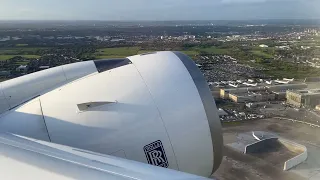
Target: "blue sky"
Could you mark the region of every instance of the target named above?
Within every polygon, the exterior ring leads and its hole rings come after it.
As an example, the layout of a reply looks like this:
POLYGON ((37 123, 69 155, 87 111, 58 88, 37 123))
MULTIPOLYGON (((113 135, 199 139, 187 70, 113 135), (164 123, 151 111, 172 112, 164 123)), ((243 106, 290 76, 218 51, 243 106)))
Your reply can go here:
POLYGON ((210 20, 253 19, 278 19, 311 18, 320 18, 320 0, 0 0, 0 20, 91 20, 210 20))

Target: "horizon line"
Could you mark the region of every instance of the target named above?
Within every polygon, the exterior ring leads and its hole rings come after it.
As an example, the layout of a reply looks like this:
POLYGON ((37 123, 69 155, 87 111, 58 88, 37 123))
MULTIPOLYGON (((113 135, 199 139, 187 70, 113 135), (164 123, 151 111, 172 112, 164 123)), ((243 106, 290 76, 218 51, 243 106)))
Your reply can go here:
POLYGON ((93 20, 77 19, 72 20, 70 19, 46 19, 48 20, 42 19, 0 19, 0 21, 99 21, 104 22, 102 21, 120 22, 131 22, 144 21, 151 22, 149 21, 156 22, 161 22, 180 21, 247 21, 266 20, 320 20, 320 18, 269 18, 258 18, 256 19, 214 19, 208 20, 205 19, 201 20, 169 20, 100 20, 96 19, 98 20, 91 19, 93 20))

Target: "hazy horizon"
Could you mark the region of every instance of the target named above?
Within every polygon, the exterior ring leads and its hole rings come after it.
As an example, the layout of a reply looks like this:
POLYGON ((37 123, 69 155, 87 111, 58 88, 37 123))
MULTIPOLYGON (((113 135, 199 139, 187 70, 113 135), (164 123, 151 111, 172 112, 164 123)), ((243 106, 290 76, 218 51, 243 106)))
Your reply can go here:
POLYGON ((70 1, 58 0, 45 1, 39 0, 0 0, 0 20, 67 20, 71 21, 78 20, 120 21, 167 21, 200 20, 248 20, 281 19, 316 19, 320 18, 320 12, 316 9, 320 6, 320 2, 316 0, 225 0, 203 0, 199 1, 187 0, 159 0, 155 1, 151 0, 119 0, 115 1, 109 0, 68 0, 70 1))
POLYGON ((18 21, 26 22, 29 21, 39 22, 44 21, 62 21, 60 22, 67 21, 88 21, 107 22, 152 22, 169 22, 182 21, 180 22, 187 21, 203 21, 207 22, 212 21, 284 21, 289 20, 287 21, 294 20, 311 20, 309 21, 315 20, 319 20, 320 22, 320 17, 318 18, 291 18, 293 19, 286 18, 270 19, 264 18, 266 19, 260 18, 262 19, 206 19, 208 20, 197 19, 191 20, 193 19, 182 19, 162 20, 145 20, 141 19, 129 20, 126 19, 122 20, 105 20, 85 19, 0 19, 0 22, 7 21, 13 21, 11 22, 18 21))

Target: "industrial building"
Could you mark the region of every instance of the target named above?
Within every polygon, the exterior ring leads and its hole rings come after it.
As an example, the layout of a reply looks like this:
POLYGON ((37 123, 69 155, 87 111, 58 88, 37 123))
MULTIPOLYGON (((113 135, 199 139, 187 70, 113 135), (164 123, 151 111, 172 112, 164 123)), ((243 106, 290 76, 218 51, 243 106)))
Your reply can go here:
POLYGON ((229 95, 229 99, 235 102, 240 103, 251 102, 255 102, 270 101, 275 100, 275 94, 269 92, 265 90, 264 91, 258 90, 260 91, 252 91, 242 92, 230 93, 229 95))
POLYGON ((289 84, 273 85, 267 85, 266 87, 269 91, 273 91, 278 92, 289 90, 299 89, 303 89, 307 88, 307 84, 301 83, 299 84, 289 84))
POLYGON ((226 88, 228 89, 221 88, 220 91, 220 98, 225 99, 229 99, 229 94, 241 93, 245 93, 249 91, 254 91, 265 90, 265 87, 261 86, 257 87, 250 87, 234 88, 226 88))
POLYGON ((283 91, 271 91, 274 95, 275 93, 275 100, 277 100, 281 101, 286 99, 286 90, 281 90, 283 91))
POLYGON ((15 69, 17 70, 15 71, 26 73, 28 69, 28 66, 26 65, 21 65, 15 69))
POLYGON ((214 99, 218 99, 220 96, 220 88, 209 85, 212 95, 214 98, 214 99))
POLYGON ((313 108, 320 104, 320 89, 312 89, 310 90, 287 90, 286 95, 287 103, 292 105, 296 107, 313 108))
POLYGON ((260 102, 264 101, 281 100, 285 100, 286 96, 286 91, 289 90, 299 89, 303 89, 307 88, 307 84, 283 84, 279 85, 274 85, 260 86, 252 87, 230 88, 221 88, 220 91, 220 98, 225 99, 229 99, 235 102, 260 102))

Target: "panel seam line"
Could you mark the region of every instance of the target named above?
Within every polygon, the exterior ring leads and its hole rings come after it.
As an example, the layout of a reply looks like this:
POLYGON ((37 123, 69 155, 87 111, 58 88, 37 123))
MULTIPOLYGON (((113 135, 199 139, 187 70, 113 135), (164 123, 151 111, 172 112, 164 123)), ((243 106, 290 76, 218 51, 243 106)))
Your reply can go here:
MULTIPOLYGON (((156 107, 162 122, 164 127, 167 134, 167 136, 169 140, 174 156, 177 166, 178 170, 180 170, 178 162, 176 156, 171 140, 165 124, 163 120, 163 118, 161 114, 160 110, 150 90, 150 89, 145 80, 142 76, 140 72, 137 67, 136 67, 134 63, 132 63, 134 67, 135 67, 143 81, 148 90, 148 91, 155 106, 156 107)), ((170 167, 170 164, 169 165, 170 167)))
POLYGON ((41 110, 42 117, 44 121, 45 128, 47 132, 48 136, 50 142, 52 142, 50 137, 46 122, 43 112, 43 110, 40 98, 39 97, 39 101, 41 110))

